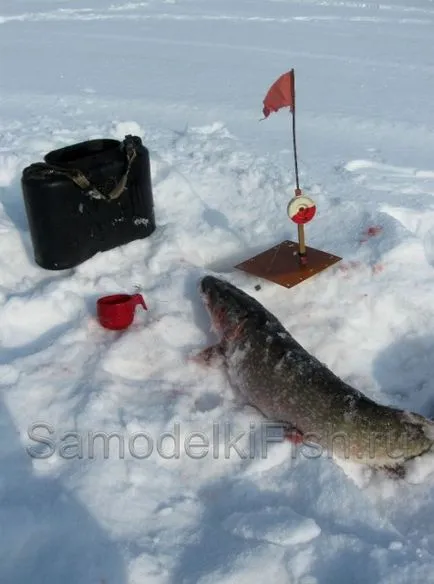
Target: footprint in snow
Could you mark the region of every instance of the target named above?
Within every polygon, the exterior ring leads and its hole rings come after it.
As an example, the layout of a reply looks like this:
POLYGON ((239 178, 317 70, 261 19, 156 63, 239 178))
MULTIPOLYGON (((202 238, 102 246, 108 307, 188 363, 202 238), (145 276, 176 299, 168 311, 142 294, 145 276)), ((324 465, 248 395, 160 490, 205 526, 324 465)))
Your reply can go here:
POLYGON ((391 216, 397 221, 414 236, 418 238, 422 244, 427 262, 434 267, 434 210, 430 209, 414 210, 402 207, 397 207, 388 205, 380 209, 391 216))
POLYGON ((216 393, 207 392, 196 399, 195 403, 195 407, 196 411, 203 413, 211 411, 215 409, 221 405, 223 401, 221 396, 216 393))
POLYGON ((18 156, 9 154, 7 155, 0 155, 0 187, 6 187, 10 185, 16 176, 19 170, 20 162, 18 156))
POLYGON ((234 513, 227 519, 223 523, 223 527, 234 535, 247 539, 258 540, 282 546, 296 545, 309 542, 321 534, 321 529, 313 519, 304 517, 287 507, 275 507, 273 508, 266 508, 257 512, 245 513, 234 513))

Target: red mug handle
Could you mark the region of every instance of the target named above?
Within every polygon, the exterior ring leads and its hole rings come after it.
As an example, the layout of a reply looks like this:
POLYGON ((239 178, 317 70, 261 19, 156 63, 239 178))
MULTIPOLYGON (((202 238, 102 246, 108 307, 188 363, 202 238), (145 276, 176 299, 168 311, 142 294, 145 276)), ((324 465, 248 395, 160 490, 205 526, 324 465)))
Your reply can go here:
POLYGON ((131 301, 132 301, 134 306, 140 305, 143 306, 144 309, 147 310, 147 307, 143 297, 141 294, 135 294, 131 296, 131 301))

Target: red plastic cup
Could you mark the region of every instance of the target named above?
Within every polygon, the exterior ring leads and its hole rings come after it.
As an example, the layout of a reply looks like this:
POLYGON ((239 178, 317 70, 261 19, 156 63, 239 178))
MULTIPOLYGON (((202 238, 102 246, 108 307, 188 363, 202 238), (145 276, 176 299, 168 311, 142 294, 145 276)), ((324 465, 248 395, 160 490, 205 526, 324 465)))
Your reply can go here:
POLYGON ((99 298, 97 302, 97 314, 100 324, 105 328, 112 330, 123 330, 129 327, 132 323, 134 319, 135 311, 137 305, 142 305, 145 310, 148 310, 143 297, 141 294, 127 295, 129 294, 117 294, 99 298))

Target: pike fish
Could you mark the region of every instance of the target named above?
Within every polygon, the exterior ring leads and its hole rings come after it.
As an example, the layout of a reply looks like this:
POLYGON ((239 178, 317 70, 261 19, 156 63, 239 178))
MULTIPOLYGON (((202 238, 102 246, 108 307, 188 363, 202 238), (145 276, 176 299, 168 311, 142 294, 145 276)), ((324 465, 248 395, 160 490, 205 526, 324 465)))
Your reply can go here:
POLYGON ((382 405, 374 401, 336 376, 329 368, 313 356, 290 335, 277 318, 255 299, 227 281, 208 275, 200 279, 199 292, 210 315, 213 331, 221 337, 218 343, 201 351, 195 359, 211 364, 216 357, 223 363, 231 385, 242 397, 244 402, 254 407, 267 419, 292 429, 294 441, 318 446, 332 458, 344 459, 363 464, 377 470, 382 470, 397 477, 405 476, 405 463, 431 450, 434 443, 434 422, 416 413, 382 405))

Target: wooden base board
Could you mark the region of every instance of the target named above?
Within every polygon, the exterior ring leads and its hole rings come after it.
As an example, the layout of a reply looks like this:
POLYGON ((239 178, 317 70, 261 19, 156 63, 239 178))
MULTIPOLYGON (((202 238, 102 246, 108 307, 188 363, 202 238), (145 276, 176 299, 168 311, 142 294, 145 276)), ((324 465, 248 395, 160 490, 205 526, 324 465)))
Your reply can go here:
POLYGON ((246 272, 250 274, 270 281, 285 287, 290 288, 309 278, 340 261, 342 258, 326 252, 314 248, 306 247, 306 253, 307 263, 304 267, 300 264, 298 252, 299 247, 297 243, 289 240, 285 240, 279 244, 235 266, 235 268, 246 272))

